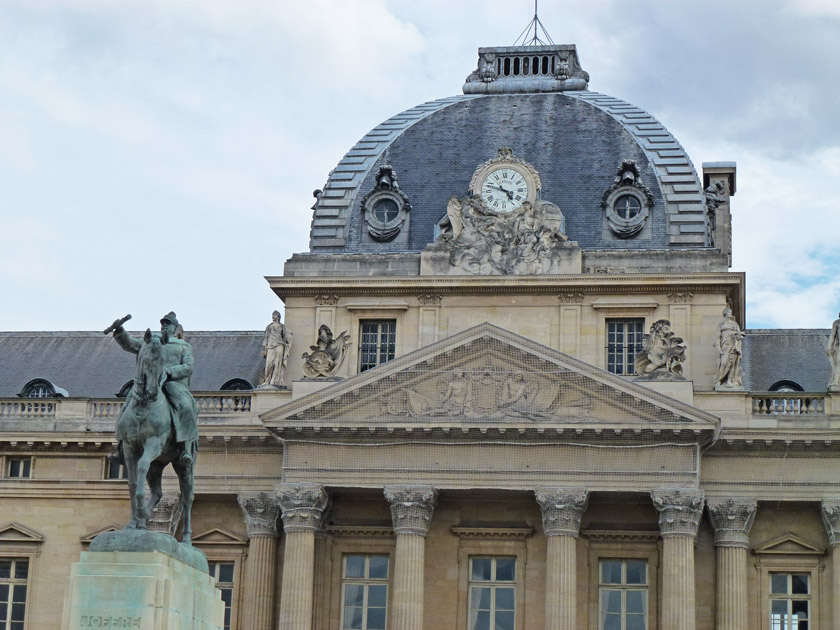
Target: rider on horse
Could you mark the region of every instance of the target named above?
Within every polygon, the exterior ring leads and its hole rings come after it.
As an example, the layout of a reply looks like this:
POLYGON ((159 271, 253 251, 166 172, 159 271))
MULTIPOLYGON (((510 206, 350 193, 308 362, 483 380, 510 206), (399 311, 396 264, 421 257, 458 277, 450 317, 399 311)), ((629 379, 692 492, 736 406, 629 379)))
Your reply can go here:
MULTIPOLYGON (((198 412, 196 404, 189 390, 190 377, 193 371, 193 356, 190 344, 175 336, 179 326, 175 313, 171 311, 160 320, 162 332, 166 331, 170 337, 163 349, 165 381, 162 388, 172 411, 171 415, 175 430, 180 456, 180 462, 185 465, 192 464, 192 454, 197 446, 198 434, 197 420, 198 412)), ((142 341, 131 337, 119 323, 115 321, 113 336, 122 349, 137 355, 142 347, 142 341)), ((121 442, 110 458, 123 461, 121 442)))

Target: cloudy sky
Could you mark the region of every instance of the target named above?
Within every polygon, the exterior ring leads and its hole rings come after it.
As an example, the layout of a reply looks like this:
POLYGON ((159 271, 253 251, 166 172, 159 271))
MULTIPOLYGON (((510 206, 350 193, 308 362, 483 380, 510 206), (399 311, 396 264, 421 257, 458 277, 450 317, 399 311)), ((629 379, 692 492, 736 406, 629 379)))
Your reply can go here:
MULTIPOLYGON (((262 276, 282 274, 285 259, 308 248, 311 195, 346 151, 375 124, 418 103, 459 93, 465 77, 475 66, 478 46, 511 45, 533 14, 533 0, 0 0, 0 330, 97 330, 130 311, 139 327, 155 324, 161 315, 174 308, 188 329, 262 329, 279 303, 262 276)), ((733 160, 738 162, 738 191, 733 200, 734 270, 747 272, 748 327, 828 327, 840 308, 840 123, 840 4, 834 0, 637 0, 541 0, 540 17, 556 43, 576 43, 583 67, 591 74, 590 89, 617 96, 651 111, 683 143, 698 168, 703 161, 733 160)))

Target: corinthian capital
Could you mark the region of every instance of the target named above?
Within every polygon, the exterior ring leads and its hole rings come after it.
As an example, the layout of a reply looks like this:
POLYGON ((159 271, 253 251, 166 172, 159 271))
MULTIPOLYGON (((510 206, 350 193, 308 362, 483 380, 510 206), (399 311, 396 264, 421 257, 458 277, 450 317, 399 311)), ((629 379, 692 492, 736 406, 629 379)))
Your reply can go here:
POLYGON ((308 531, 314 532, 319 529, 329 498, 322 485, 314 483, 284 483, 276 487, 275 492, 279 502, 285 533, 308 531))
POLYGON ((274 494, 270 492, 241 492, 237 498, 240 506, 244 514, 246 522, 248 537, 261 536, 277 537, 278 533, 277 521, 279 514, 279 504, 274 494))
POLYGON ((435 488, 429 486, 391 485, 384 488, 385 498, 390 502, 394 531, 398 534, 413 534, 425 537, 429 528, 438 493, 435 488))
POLYGON ((651 491, 651 496, 653 503, 660 515, 659 520, 660 531, 662 536, 682 535, 695 537, 702 513, 704 502, 704 492, 697 489, 673 488, 659 488, 651 491))
POLYGON ((586 508, 588 500, 588 491, 583 488, 542 487, 534 489, 536 499, 541 509, 544 531, 546 536, 566 535, 576 537, 578 536, 582 516, 586 508))
POLYGON ((829 538, 830 544, 833 546, 840 545, 840 499, 830 499, 822 501, 821 507, 824 525, 829 538))
POLYGON ((157 505, 150 515, 147 526, 150 531, 159 532, 174 536, 182 516, 183 506, 180 493, 164 494, 159 501, 157 505))
POLYGON ((710 518, 715 531, 714 542, 716 546, 740 547, 747 548, 749 541, 749 533, 753 524, 757 507, 756 499, 738 498, 708 498, 707 502, 710 518))

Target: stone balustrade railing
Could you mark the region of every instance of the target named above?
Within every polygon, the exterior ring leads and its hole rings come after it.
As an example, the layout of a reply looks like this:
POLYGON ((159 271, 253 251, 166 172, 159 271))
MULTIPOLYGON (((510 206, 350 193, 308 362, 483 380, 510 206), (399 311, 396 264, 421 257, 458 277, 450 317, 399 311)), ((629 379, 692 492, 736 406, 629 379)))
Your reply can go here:
POLYGON ((769 392, 760 394, 752 394, 752 414, 757 415, 784 415, 789 416, 812 415, 822 415, 826 413, 825 400, 825 394, 796 392, 769 392))
MULTIPOLYGON (((61 410, 63 404, 77 406, 80 401, 72 399, 15 399, 0 399, 0 418, 54 418, 62 416, 61 410)), ((201 416, 214 416, 251 413, 251 395, 247 392, 213 392, 193 393, 201 416)), ((125 399, 92 399, 87 402, 85 417, 89 419, 100 419, 117 418, 125 399)), ((73 409, 69 412, 73 416, 73 409)))

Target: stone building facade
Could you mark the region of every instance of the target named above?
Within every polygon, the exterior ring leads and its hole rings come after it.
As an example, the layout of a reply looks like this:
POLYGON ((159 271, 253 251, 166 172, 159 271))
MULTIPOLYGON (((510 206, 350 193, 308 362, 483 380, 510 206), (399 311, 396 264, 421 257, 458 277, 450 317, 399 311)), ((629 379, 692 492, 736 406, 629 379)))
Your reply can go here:
MULTIPOLYGON (((730 200, 737 190, 734 162, 707 162, 698 173, 678 142, 652 115, 618 99, 590 91, 574 46, 483 48, 460 96, 419 105, 374 127, 341 159, 316 197, 309 249, 287 260, 283 276, 266 279, 285 307, 285 327, 292 336, 281 387, 261 387, 265 332, 184 332, 197 358, 191 386, 200 409, 200 437, 192 541, 206 552, 227 604, 227 627, 242 630, 748 630, 826 630, 840 626, 840 395, 829 388, 828 330, 742 330, 745 276, 731 270, 730 200)), ((97 533, 121 526, 129 511, 121 466, 109 462, 114 424, 133 377, 134 364, 102 333, 0 333, 0 629, 41 630, 56 627, 69 568, 97 533)), ((166 496, 152 526, 177 532, 176 480, 166 477, 166 496)))

